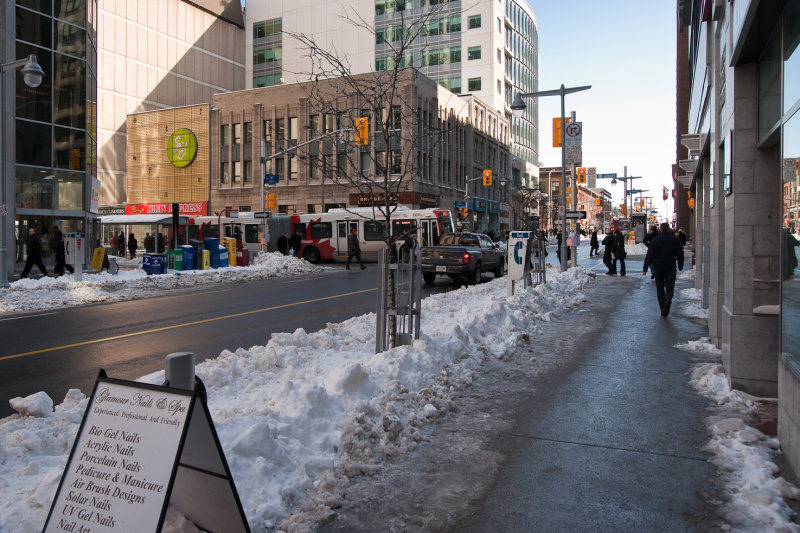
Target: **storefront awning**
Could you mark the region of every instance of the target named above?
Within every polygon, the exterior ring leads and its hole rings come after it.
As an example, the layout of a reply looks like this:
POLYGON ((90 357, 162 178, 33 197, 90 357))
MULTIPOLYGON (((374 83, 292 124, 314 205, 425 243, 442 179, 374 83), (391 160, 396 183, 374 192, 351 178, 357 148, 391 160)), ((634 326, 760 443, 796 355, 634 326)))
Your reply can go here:
MULTIPOLYGON (((106 215, 100 217, 101 224, 115 224, 120 225, 145 224, 172 225, 172 215, 166 216, 162 214, 141 214, 139 215, 106 215)), ((179 221, 179 225, 187 225, 189 217, 182 215, 178 217, 179 221)))

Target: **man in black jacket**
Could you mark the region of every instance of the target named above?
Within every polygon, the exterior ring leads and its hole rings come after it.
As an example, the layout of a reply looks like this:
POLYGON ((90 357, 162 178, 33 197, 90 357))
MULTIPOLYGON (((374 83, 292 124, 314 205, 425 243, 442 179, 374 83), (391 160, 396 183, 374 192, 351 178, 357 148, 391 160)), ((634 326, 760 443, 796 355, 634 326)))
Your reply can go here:
POLYGON ((670 226, 666 222, 661 224, 660 233, 657 237, 653 238, 649 245, 643 268, 643 275, 647 274, 648 267, 652 265, 654 270, 658 300, 661 310, 661 315, 666 317, 669 313, 673 296, 676 277, 676 262, 678 270, 682 270, 684 262, 683 248, 677 238, 670 234, 670 226))
POLYGON ((26 263, 20 277, 22 278, 26 278, 30 272, 31 268, 35 265, 39 268, 43 276, 47 278, 48 274, 46 268, 41 258, 42 248, 41 240, 37 234, 35 228, 31 227, 29 230, 29 235, 27 241, 27 256, 26 263))

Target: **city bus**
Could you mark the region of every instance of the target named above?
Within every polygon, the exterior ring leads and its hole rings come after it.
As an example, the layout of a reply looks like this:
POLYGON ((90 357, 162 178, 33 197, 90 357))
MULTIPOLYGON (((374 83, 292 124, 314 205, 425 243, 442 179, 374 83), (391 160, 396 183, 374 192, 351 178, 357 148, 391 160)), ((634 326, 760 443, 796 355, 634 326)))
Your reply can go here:
MULTIPOLYGON (((373 261, 377 260, 379 250, 385 247, 386 233, 384 216, 377 209, 367 208, 330 209, 327 213, 313 214, 299 214, 291 215, 291 232, 301 234, 301 245, 300 256, 310 262, 342 260, 347 258, 347 237, 355 227, 359 240, 362 259, 373 261)), ((391 235, 395 237, 402 235, 405 229, 409 229, 421 247, 435 244, 440 234, 454 231, 454 224, 451 210, 439 208, 423 209, 411 209, 400 205, 391 215, 391 235)))

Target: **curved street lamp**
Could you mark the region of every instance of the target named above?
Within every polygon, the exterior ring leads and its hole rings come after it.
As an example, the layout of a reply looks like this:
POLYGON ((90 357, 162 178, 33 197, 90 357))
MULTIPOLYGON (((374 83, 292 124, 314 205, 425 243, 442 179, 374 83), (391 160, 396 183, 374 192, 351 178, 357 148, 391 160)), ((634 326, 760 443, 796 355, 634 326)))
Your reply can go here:
POLYGON ((5 72, 21 68, 24 83, 33 89, 40 86, 44 76, 44 72, 38 62, 35 54, 31 54, 27 58, 5 63, 0 62, 0 114, 0 163, 0 272, 0 288, 9 288, 7 261, 7 218, 10 210, 7 204, 6 162, 5 105, 6 101, 5 94, 5 72))

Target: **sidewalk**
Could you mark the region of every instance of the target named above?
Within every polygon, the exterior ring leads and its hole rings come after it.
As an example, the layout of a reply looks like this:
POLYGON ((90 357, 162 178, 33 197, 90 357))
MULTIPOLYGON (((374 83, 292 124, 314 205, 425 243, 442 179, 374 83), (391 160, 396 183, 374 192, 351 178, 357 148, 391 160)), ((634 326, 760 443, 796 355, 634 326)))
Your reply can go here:
MULTIPOLYGON (((641 275, 641 262, 631 260, 628 277, 607 279, 624 290, 618 304, 609 305, 602 334, 589 339, 581 348, 584 354, 546 377, 528 401, 511 433, 505 454, 508 458, 480 509, 451 530, 463 532, 596 531, 690 531, 717 530, 716 508, 704 496, 713 486, 714 466, 707 461, 709 454, 701 450, 708 438, 703 422, 707 401, 687 386, 689 368, 697 360, 674 345, 707 335, 707 329, 696 321, 679 317, 674 311, 667 319, 659 316, 653 281, 641 275)), ((690 284, 678 281, 676 291, 690 284)))
MULTIPOLYGON (((689 387, 689 369, 703 357, 675 348, 676 344, 708 335, 702 322, 679 316, 677 302, 668 318, 660 317, 653 281, 641 275, 642 260, 628 260, 628 277, 608 277, 600 260, 582 259, 582 265, 597 272, 597 282, 586 292, 587 302, 543 323, 530 332, 531 340, 511 362, 484 362, 485 368, 444 419, 423 429, 419 447, 385 467, 377 476, 354 481, 336 515, 316 531, 326 533, 360 531, 446 531, 450 533, 600 531, 718 531, 723 523, 718 510, 721 490, 715 483, 716 469, 702 449, 709 439, 704 422, 708 401, 689 387)), ((691 285, 679 280, 675 291, 691 285)))

